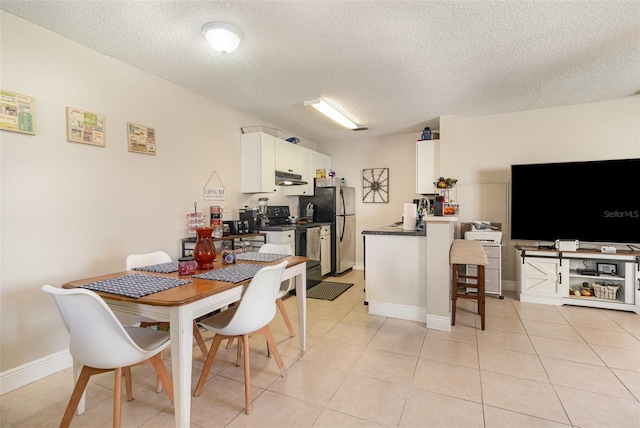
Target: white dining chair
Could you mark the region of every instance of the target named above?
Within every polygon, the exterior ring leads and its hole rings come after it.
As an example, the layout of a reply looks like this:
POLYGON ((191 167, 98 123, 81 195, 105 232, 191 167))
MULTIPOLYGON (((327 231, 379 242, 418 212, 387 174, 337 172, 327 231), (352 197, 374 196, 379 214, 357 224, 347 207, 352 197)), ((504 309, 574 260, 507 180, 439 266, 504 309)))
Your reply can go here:
MULTIPOLYGON (((295 332, 283 302, 283 297, 287 295, 294 285, 294 279, 289 279, 282 282, 277 294, 276 303, 291 337, 295 337, 295 332)), ((276 244, 266 243, 261 246, 258 252, 261 253, 265 253, 289 255, 293 255, 293 252, 290 245, 286 244, 276 244)), ((233 344, 233 340, 229 340, 226 346, 228 350, 233 344)), ((268 346, 267 348, 267 355, 270 355, 268 346)))
POLYGON ((152 364, 173 404, 173 388, 172 381, 162 359, 162 351, 170 345, 170 337, 169 332, 131 326, 123 326, 113 312, 100 296, 89 290, 79 288, 65 289, 45 285, 40 288, 52 298, 70 335, 69 351, 77 368, 81 367, 80 373, 59 427, 69 426, 83 394, 92 375, 115 370, 114 389, 113 427, 119 427, 121 416, 121 386, 123 371, 125 375, 127 401, 132 401, 130 367, 148 362, 152 364))
POLYGON ((249 337, 258 334, 263 334, 283 377, 286 377, 287 373, 276 343, 269 326, 275 315, 276 311, 275 299, 280 287, 282 274, 288 262, 286 260, 276 265, 267 266, 258 271, 246 288, 240 301, 235 305, 201 321, 203 327, 215 333, 211 347, 194 393, 195 398, 200 395, 222 340, 227 339, 238 338, 238 364, 241 351, 244 356, 245 406, 245 411, 247 415, 251 413, 250 365, 249 350, 249 337))
MULTIPOLYGON (((276 303, 291 337, 295 337, 295 331, 290 320, 284 305, 283 299, 293 288, 295 283, 293 279, 289 279, 282 282, 277 295, 276 303)), ((262 245, 259 250, 259 253, 267 253, 289 255, 294 255, 290 245, 286 244, 272 244, 268 243, 262 245)))

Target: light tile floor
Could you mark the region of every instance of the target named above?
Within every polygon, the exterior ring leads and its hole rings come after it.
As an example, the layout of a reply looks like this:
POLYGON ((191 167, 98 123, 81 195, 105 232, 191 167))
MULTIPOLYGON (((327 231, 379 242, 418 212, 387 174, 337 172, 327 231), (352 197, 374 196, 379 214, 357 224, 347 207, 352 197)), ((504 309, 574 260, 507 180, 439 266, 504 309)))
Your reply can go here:
MULTIPOLYGON (((242 368, 235 367, 235 348, 219 352, 202 395, 192 400, 192 427, 543 427, 640 427, 640 316, 634 313, 567 306, 556 307, 518 302, 514 293, 506 292, 504 301, 488 296, 486 331, 480 330, 474 302, 463 301, 458 304, 457 324, 450 333, 428 329, 421 323, 368 315, 364 301, 363 271, 352 271, 334 280, 356 284, 333 302, 308 299, 308 352, 300 353, 297 338, 290 338, 279 313, 271 324, 288 372, 288 378, 280 378, 274 359, 266 357, 264 338, 251 338, 251 356, 253 412, 249 417, 243 412, 244 392, 242 368)), ((0 397, 1 427, 57 427, 72 389, 72 376, 70 368, 0 397)), ((123 403, 123 427, 173 427, 173 408, 165 393, 155 394, 155 375, 149 366, 133 369, 134 401, 123 403)), ((73 418, 73 427, 110 427, 112 422, 113 374, 104 374, 89 383, 87 413, 73 418)), ((193 386, 197 382, 204 359, 194 347, 193 386)), ((295 296, 284 301, 293 323, 298 323, 295 296)), ((204 332, 209 343, 212 334, 204 332)), ((165 356, 169 368, 170 353, 165 356)))

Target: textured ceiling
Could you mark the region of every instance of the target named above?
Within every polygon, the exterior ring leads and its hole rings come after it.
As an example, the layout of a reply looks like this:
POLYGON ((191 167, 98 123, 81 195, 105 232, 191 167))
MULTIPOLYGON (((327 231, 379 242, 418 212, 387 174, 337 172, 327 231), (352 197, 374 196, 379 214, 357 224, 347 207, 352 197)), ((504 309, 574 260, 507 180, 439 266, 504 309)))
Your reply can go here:
POLYGON ((241 1, 0 1, 0 8, 49 29, 79 43, 185 87, 276 126, 316 142, 421 131, 425 125, 437 126, 434 119, 442 115, 480 115, 576 104, 624 98, 640 89, 640 1, 241 1), (244 40, 237 51, 224 55, 211 50, 201 34, 201 27, 212 20, 232 23, 244 32, 244 40), (323 96, 368 131, 349 132, 338 127, 303 105, 304 100, 323 96))

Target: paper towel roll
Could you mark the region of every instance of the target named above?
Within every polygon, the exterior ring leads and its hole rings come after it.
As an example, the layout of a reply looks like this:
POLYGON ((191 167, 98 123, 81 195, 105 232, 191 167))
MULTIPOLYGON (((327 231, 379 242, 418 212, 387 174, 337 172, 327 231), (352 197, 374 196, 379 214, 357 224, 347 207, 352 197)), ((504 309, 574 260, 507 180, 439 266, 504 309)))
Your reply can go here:
POLYGON ((417 208, 416 204, 410 203, 405 203, 404 205, 403 226, 403 230, 416 230, 416 212, 417 208))

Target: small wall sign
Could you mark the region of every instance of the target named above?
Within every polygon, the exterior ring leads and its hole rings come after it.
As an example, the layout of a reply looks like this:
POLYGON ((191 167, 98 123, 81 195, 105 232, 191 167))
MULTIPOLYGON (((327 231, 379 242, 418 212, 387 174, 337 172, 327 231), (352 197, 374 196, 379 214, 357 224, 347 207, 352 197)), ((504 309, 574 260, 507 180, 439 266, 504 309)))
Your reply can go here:
POLYGON ((128 122, 127 125, 128 151, 132 152, 145 154, 156 155, 156 151, 155 128, 128 122))
POLYGON ((100 114, 94 113, 71 107, 67 107, 67 137, 68 141, 105 147, 106 142, 105 133, 105 116, 100 114))
POLYGON ((0 130, 4 130, 35 135, 35 98, 30 96, 24 95, 1 89, 0 92, 0 130))

